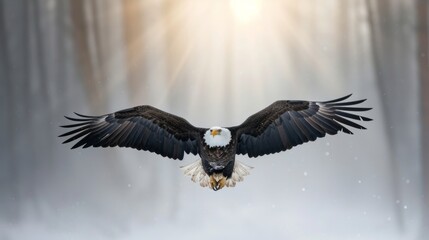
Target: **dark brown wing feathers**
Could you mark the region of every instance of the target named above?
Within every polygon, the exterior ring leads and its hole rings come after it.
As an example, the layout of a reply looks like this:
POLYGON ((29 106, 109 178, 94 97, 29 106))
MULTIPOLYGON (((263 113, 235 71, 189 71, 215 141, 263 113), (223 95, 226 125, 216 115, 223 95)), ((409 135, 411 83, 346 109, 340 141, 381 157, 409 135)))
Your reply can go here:
MULTIPOLYGON (((361 100, 345 102, 351 95, 340 98, 323 102, 299 101, 278 101, 250 117, 240 125, 229 129, 238 135, 237 154, 247 154, 252 157, 284 151, 300 144, 323 137, 327 134, 336 134, 340 131, 352 134, 348 127, 360 129, 366 128, 351 120, 360 121, 371 121, 371 119, 354 113, 368 110, 372 108, 354 107, 366 100, 361 100)), ((197 140, 200 133, 206 130, 194 127, 184 119, 150 106, 138 106, 109 114, 98 116, 88 116, 76 113, 79 118, 65 117, 69 120, 76 123, 61 127, 73 129, 59 136, 62 137, 69 137, 64 143, 79 140, 72 148, 83 147, 111 147, 115 146, 135 148, 139 150, 147 150, 174 159, 182 159, 185 153, 198 154, 198 145, 197 140)))
POLYGON ((88 116, 76 113, 79 118, 65 117, 68 119, 78 123, 61 126, 65 128, 74 128, 74 129, 59 136, 62 137, 70 137, 62 143, 68 143, 80 139, 72 148, 76 148, 81 147, 85 148, 90 147, 112 147, 116 146, 123 147, 127 147, 154 152, 163 156, 175 159, 183 159, 184 153, 198 154, 197 139, 200 129, 196 128, 184 119, 169 113, 164 112, 156 108, 149 106, 138 106, 133 108, 127 109, 110 114, 98 116, 88 116))
POLYGON ((367 121, 371 121, 372 119, 355 114, 354 112, 366 111, 372 108, 353 107, 365 101, 365 99, 355 101, 343 102, 352 95, 347 96, 330 101, 320 102, 298 101, 278 101, 259 112, 251 116, 242 125, 232 128, 237 131, 239 141, 237 149, 237 154, 248 154, 250 158, 278 152, 286 150, 303 143, 323 137, 327 134, 333 135, 341 131, 352 134, 348 127, 360 129, 366 128, 350 120, 367 121))

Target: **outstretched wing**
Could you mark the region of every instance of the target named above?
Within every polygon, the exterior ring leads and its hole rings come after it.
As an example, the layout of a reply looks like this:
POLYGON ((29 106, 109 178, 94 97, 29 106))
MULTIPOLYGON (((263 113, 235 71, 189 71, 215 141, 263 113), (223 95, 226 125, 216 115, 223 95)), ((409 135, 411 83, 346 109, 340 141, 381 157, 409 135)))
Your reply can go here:
POLYGON ((141 150, 146 150, 174 159, 183 159, 184 152, 188 153, 197 154, 198 150, 197 140, 200 129, 193 126, 189 122, 182 118, 150 106, 145 105, 123 110, 113 113, 100 116, 87 116, 75 113, 81 118, 65 117, 68 119, 79 123, 61 126, 65 128, 74 128, 74 129, 58 137, 69 137, 64 143, 73 141, 82 137, 72 148, 83 147, 112 147, 116 146, 123 147, 129 147, 141 150))
POLYGON ((369 111, 372 108, 362 108, 352 106, 364 102, 366 99, 355 101, 343 102, 352 95, 350 95, 337 99, 323 102, 301 101, 279 101, 275 102, 266 108, 251 116, 239 126, 234 127, 238 135, 238 141, 237 154, 248 154, 249 157, 255 157, 280 152, 309 141, 313 141, 328 134, 333 135, 340 131, 350 134, 354 134, 347 127, 351 127, 359 129, 365 129, 365 127, 349 120, 371 121, 372 119, 354 114, 349 112, 369 111))

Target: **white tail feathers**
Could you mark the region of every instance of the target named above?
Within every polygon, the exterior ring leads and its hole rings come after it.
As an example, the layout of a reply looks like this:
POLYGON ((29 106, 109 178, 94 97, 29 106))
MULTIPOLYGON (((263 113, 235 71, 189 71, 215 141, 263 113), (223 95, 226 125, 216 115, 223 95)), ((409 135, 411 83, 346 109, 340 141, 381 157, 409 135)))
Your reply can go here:
POLYGON ((201 187, 208 187, 209 185, 210 180, 209 176, 205 173, 202 165, 201 160, 197 160, 197 161, 188 165, 180 167, 184 172, 184 175, 189 176, 190 176, 192 181, 195 182, 199 182, 201 187))
MULTIPOLYGON (((210 177, 204 171, 201 160, 197 160, 197 161, 185 166, 182 166, 181 168, 186 176, 190 176, 193 182, 199 182, 201 187, 209 187, 210 183, 210 177)), ((236 183, 244 180, 244 176, 250 175, 250 171, 253 167, 244 164, 236 160, 234 166, 233 172, 230 178, 227 179, 225 186, 230 187, 235 187, 236 183)), ((220 174, 213 174, 217 182, 224 175, 220 174)))
POLYGON ((227 178, 226 185, 228 187, 235 187, 236 183, 244 180, 244 177, 250 174, 250 170, 254 168, 253 167, 246 165, 236 160, 234 166, 233 172, 231 177, 228 180, 227 178))

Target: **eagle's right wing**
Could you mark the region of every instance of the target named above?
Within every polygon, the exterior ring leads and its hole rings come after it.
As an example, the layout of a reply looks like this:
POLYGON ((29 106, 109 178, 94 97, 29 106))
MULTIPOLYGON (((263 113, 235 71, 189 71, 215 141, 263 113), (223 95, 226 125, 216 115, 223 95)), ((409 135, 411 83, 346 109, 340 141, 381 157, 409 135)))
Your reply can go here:
POLYGON ((251 116, 244 122, 241 125, 231 128, 238 133, 238 141, 237 154, 248 154, 249 157, 253 157, 280 152, 309 141, 313 141, 326 135, 327 134, 335 135, 339 130, 349 134, 353 133, 345 126, 348 126, 360 129, 366 128, 348 119, 368 121, 372 119, 349 112, 364 111, 370 110, 372 108, 362 108, 352 106, 361 103, 366 99, 356 101, 342 102, 352 95, 349 95, 338 99, 323 102, 309 101, 277 101, 259 112, 251 116))
POLYGON ((198 146, 197 141, 199 133, 202 129, 196 128, 183 118, 177 116, 160 110, 151 106, 144 105, 100 116, 87 116, 75 113, 81 118, 75 118, 65 117, 68 119, 79 123, 61 126, 65 128, 76 128, 59 136, 61 137, 70 136, 64 143, 73 141, 82 137, 72 148, 82 147, 112 147, 116 146, 123 147, 129 147, 141 150, 146 150, 174 159, 183 159, 184 153, 191 153, 195 155, 198 153, 198 146))

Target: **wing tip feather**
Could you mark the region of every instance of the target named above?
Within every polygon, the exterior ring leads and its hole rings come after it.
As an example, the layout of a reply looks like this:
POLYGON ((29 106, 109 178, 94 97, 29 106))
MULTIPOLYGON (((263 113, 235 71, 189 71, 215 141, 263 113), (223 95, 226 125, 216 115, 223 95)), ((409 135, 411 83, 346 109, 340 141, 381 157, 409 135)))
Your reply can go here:
POLYGON ((91 119, 96 118, 102 117, 100 116, 92 116, 80 114, 76 112, 73 112, 74 114, 80 117, 85 118, 91 119))
POLYGON ((328 103, 333 103, 342 101, 347 99, 352 96, 352 93, 351 93, 347 95, 336 99, 325 101, 320 102, 323 103, 325 104, 328 103))

